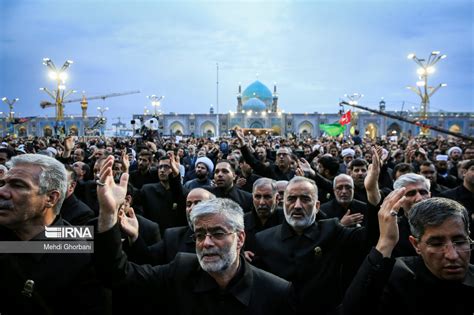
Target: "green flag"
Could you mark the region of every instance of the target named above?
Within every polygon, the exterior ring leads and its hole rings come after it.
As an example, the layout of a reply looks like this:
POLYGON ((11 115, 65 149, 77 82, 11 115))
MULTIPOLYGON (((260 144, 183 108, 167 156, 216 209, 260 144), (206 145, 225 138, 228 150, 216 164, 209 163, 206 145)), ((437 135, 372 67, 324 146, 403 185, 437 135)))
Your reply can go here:
POLYGON ((320 129, 330 136, 337 136, 341 134, 345 131, 346 127, 346 125, 344 125, 344 126, 338 123, 334 123, 332 124, 321 124, 319 125, 320 129))

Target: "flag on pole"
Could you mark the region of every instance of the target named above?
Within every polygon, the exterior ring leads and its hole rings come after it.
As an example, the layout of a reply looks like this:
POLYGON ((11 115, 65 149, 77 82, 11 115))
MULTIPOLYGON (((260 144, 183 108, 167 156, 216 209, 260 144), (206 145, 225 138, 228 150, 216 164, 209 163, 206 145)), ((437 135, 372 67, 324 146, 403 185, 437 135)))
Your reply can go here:
POLYGON ((339 123, 334 123, 332 124, 321 124, 319 125, 320 129, 330 136, 337 136, 345 132, 346 127, 344 124, 344 126, 339 123))
POLYGON ((339 121, 340 124, 343 125, 349 124, 351 121, 351 110, 347 111, 344 115, 343 114, 339 121))

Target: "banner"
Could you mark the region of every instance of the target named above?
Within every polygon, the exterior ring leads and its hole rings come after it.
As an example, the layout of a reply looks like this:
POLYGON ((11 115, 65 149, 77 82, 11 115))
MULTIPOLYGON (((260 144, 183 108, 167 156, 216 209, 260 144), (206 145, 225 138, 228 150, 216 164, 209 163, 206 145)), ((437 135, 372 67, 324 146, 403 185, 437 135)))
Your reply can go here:
POLYGON ((344 115, 343 114, 339 121, 340 125, 345 125, 350 123, 351 121, 351 110, 347 111, 344 115))
POLYGON ((345 132, 346 127, 345 125, 343 126, 339 123, 335 123, 331 124, 319 124, 320 130, 324 131, 327 135, 332 136, 337 136, 345 132))

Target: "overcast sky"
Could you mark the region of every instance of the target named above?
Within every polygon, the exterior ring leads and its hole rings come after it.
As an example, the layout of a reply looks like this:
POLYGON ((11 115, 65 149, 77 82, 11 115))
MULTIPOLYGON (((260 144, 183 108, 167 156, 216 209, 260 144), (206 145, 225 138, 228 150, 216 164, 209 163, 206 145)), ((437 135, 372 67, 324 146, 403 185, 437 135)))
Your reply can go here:
MULTIPOLYGON (((360 93, 366 95, 359 101, 363 106, 376 107, 382 96, 390 110, 418 108, 421 98, 405 87, 417 82, 416 64, 405 56, 412 52, 425 59, 434 49, 448 55, 437 64, 436 71, 429 79, 430 86, 448 83, 431 98, 432 111, 474 111, 473 93, 474 87, 473 0, 363 1, 350 0, 310 1, 77 1, 44 1, 0 0, 0 97, 21 98, 14 110, 24 116, 55 116, 54 108, 40 109, 39 102, 50 99, 39 87, 55 88, 41 59, 49 56, 59 68, 68 58, 75 62, 68 70, 67 88, 79 91, 68 98, 79 98, 82 90, 89 96, 137 90, 142 93, 89 102, 89 115, 97 115, 96 106, 107 106, 111 109, 106 113, 111 123, 117 116, 128 122, 133 113, 143 113, 145 106, 151 108, 147 95, 165 95, 161 108, 166 112, 199 113, 208 112, 210 104, 216 105, 216 63, 219 63, 219 111, 223 113, 236 108, 236 94, 240 81, 243 89, 258 78, 271 89, 277 83, 280 107, 289 112, 338 112, 338 103, 345 94, 360 93)), ((79 102, 65 106, 65 115, 79 115, 81 111, 79 102)), ((8 107, 2 103, 0 111, 8 111, 8 107)))

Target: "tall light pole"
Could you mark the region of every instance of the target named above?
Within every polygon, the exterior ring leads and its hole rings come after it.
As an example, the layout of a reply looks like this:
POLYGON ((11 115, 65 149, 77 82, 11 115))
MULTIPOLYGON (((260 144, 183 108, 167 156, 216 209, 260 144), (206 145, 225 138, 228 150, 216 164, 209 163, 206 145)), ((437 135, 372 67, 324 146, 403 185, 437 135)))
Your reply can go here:
POLYGON ((154 115, 156 118, 161 110, 160 108, 161 102, 164 98, 164 96, 159 96, 152 94, 154 95, 147 96, 147 97, 151 102, 152 107, 153 105, 154 111, 154 115))
POLYGON ((50 78, 56 82, 56 90, 51 91, 46 88, 40 88, 40 90, 44 91, 50 96, 54 99, 55 103, 56 113, 56 135, 63 135, 65 131, 63 127, 64 127, 64 107, 63 102, 65 98, 76 91, 72 90, 66 91, 66 85, 67 75, 66 71, 71 64, 73 64, 73 60, 66 60, 62 67, 58 70, 50 58, 43 58, 43 64, 47 66, 49 70, 48 74, 50 78))
POLYGON ((3 97, 2 100, 5 103, 9 106, 9 114, 7 118, 7 122, 9 123, 9 133, 13 134, 14 132, 14 115, 13 106, 15 103, 15 102, 19 101, 19 98, 15 98, 11 100, 10 101, 7 97, 3 97))
MULTIPOLYGON (((439 51, 432 51, 430 55, 427 60, 418 58, 414 53, 410 53, 407 57, 408 59, 412 59, 416 64, 420 66, 417 71, 420 80, 416 83, 416 87, 412 86, 407 86, 407 88, 413 91, 420 96, 421 100, 420 113, 420 119, 423 123, 427 123, 429 109, 430 97, 440 88, 448 85, 444 83, 439 84, 435 87, 428 86, 428 79, 429 75, 435 72, 434 65, 441 60, 447 57, 445 54, 441 55, 439 51)), ((420 134, 425 135, 429 134, 429 130, 422 128, 420 134)))

